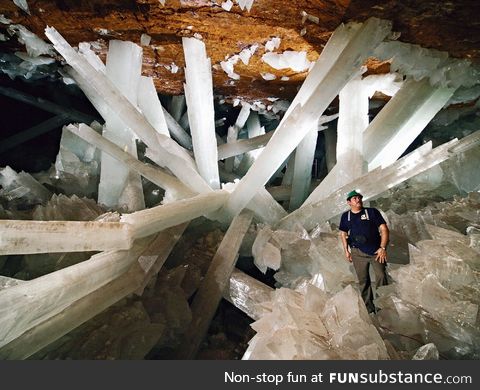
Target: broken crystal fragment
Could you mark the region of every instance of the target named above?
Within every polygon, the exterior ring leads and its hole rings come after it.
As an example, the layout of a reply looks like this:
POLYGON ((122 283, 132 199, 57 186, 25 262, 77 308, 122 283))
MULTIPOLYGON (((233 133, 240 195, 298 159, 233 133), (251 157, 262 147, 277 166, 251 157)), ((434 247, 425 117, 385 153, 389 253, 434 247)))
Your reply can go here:
POLYGON ((270 243, 273 233, 271 229, 267 225, 259 230, 256 237, 252 247, 252 254, 254 258, 254 263, 261 272, 265 274, 268 268, 275 270, 279 270, 281 263, 281 258, 280 249, 276 246, 270 243))
POLYGON ((8 31, 14 32, 18 37, 19 42, 25 45, 28 54, 32 57, 36 57, 42 55, 53 55, 53 49, 52 45, 45 42, 35 34, 23 26, 18 24, 12 24, 8 26, 8 31))
POLYGON ((150 44, 151 40, 151 36, 150 36, 147 34, 143 33, 141 36, 140 41, 141 46, 148 46, 150 44))
POLYGON ((298 52, 287 50, 280 54, 278 53, 265 53, 262 57, 262 61, 266 63, 275 69, 291 69, 296 72, 302 72, 310 68, 310 61, 306 58, 306 51, 298 52))
POLYGON ((28 14, 30 15, 30 11, 28 5, 27 0, 13 0, 14 4, 16 5, 28 14))
POLYGON ((227 11, 230 11, 233 5, 233 2, 231 0, 227 0, 227 1, 222 2, 221 7, 227 11))
POLYGON ((276 76, 274 74, 266 72, 261 72, 261 75, 263 79, 268 81, 273 80, 277 79, 276 78, 276 76))
POLYGON ((36 204, 42 204, 48 201, 52 194, 42 185, 29 174, 24 172, 17 173, 8 166, 0 170, 0 184, 2 188, 0 191, 0 195, 14 204, 22 205, 24 207, 30 207, 36 204))
POLYGON ((438 360, 439 358, 439 353, 434 343, 429 343, 419 348, 415 354, 412 358, 412 360, 438 360))
POLYGON ((250 11, 250 10, 254 2, 254 0, 236 0, 241 10, 246 9, 248 10, 246 11, 250 11))
POLYGON ((265 50, 269 52, 270 52, 280 47, 281 39, 278 37, 274 37, 265 43, 265 50))

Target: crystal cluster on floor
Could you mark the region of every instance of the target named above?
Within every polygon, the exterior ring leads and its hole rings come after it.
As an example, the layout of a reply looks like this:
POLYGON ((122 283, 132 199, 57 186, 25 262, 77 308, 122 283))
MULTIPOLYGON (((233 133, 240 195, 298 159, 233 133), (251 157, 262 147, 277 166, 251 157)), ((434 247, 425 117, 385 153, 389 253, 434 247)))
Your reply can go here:
MULTIPOLYGON (((256 335, 250 340, 243 359, 459 359, 480 357, 479 301, 480 241, 479 192, 480 132, 472 130, 438 145, 430 141, 411 151, 408 147, 449 101, 459 102, 480 80, 470 63, 449 58, 446 54, 391 40, 391 22, 370 17, 366 22, 338 26, 315 63, 309 63, 304 52, 273 53, 281 39, 275 36, 264 45, 263 61, 274 69, 287 68, 309 74, 290 105, 272 98, 269 116, 282 108, 286 112, 274 130, 262 126, 268 118, 264 103, 239 101, 239 115, 223 137, 216 132, 215 110, 208 45, 200 37, 182 38, 185 60, 185 95, 170 98, 163 108, 151 78, 141 76, 142 47, 130 42, 110 41, 105 65, 86 42, 74 50, 53 26, 44 30, 52 46, 17 24, 9 27, 27 47, 23 58, 42 67, 39 55, 52 55, 54 47, 67 63, 61 75, 80 87, 106 123, 76 119, 64 126, 56 161, 49 171, 32 175, 5 167, 0 169, 0 267, 8 276, 0 276, 0 357, 5 359, 44 358, 142 359, 146 357, 195 358, 208 338, 214 344, 223 336, 205 336, 223 297, 251 318, 256 335), (382 209, 391 229, 391 285, 377 289, 377 315, 369 315, 359 294, 353 267, 346 260, 337 233, 338 215, 345 210, 345 194, 355 187, 369 202, 382 209), (324 138, 329 168, 324 178, 312 188, 312 165, 317 155, 317 141, 324 138), (392 60, 392 74, 364 76, 364 62, 371 56, 392 60), (276 290, 234 267, 238 259, 265 274, 273 272, 276 290), (370 123, 369 100, 376 91, 392 97, 370 123), (340 99, 339 114, 326 111, 337 95, 340 99), (332 120, 337 119, 337 141, 332 141, 332 120)), ((235 80, 234 65, 240 60, 246 65, 260 46, 254 44, 222 62, 222 68, 235 80)), ((241 10, 250 11, 254 0, 236 1, 241 10)), ((222 8, 229 11, 234 3, 225 1, 222 8)), ((144 34, 142 44, 152 39, 144 34)))
MULTIPOLYGON (((455 159, 451 159, 405 182, 372 201, 374 205, 384 210, 391 230, 391 242, 389 250, 391 285, 378 289, 377 307, 381 309, 376 316, 368 318, 374 324, 388 351, 387 359, 479 359, 480 328, 478 318, 480 252, 478 246, 480 219, 480 197, 478 192, 471 192, 464 196, 456 178, 462 175, 462 168, 455 159), (420 192, 421 198, 415 197, 420 192)), ((273 245, 279 252, 275 261, 275 269, 280 268, 275 277, 284 290, 284 295, 290 294, 296 298, 282 300, 279 295, 261 304, 271 309, 251 326, 258 332, 251 342, 243 359, 289 359, 322 358, 315 354, 304 356, 304 349, 325 350, 317 345, 320 327, 302 337, 291 329, 305 329, 304 325, 299 326, 292 320, 279 320, 292 317, 296 319, 315 315, 315 321, 323 321, 322 314, 326 299, 333 296, 344 286, 355 287, 355 277, 344 258, 343 250, 336 234, 331 234, 331 225, 327 223, 316 227, 309 235, 298 223, 293 231, 275 230, 264 226, 257 236, 254 254, 257 265, 272 267, 269 245, 273 245), (306 303, 313 291, 322 295, 321 306, 312 314, 306 303), (297 303, 295 315, 288 315, 283 311, 286 304, 297 303), (336 265, 344 268, 344 280, 338 280, 343 273, 336 265), (312 246, 316 247, 317 257, 312 255, 312 246), (324 272, 315 276, 314 268, 324 272), (327 262, 319 263, 324 255, 327 262), (258 246, 265 248, 263 253, 258 246)), ((346 355, 333 355, 335 359, 376 359, 372 356, 350 356, 346 355)), ((350 348, 356 345, 346 341, 343 347, 350 348)), ((334 350, 330 342, 327 349, 330 354, 334 350)), ((470 151, 469 158, 479 157, 470 151)), ((339 221, 335 218, 330 221, 333 225, 339 221)), ((329 332, 326 337, 333 337, 329 332)))
POLYGON ((374 325, 359 294, 351 285, 333 295, 309 284, 302 292, 281 288, 274 292, 271 303, 272 307, 271 312, 252 324, 252 328, 257 332, 244 355, 243 359, 294 360, 313 359, 317 360, 334 359, 347 359, 351 360, 366 359, 373 360, 390 358, 386 347, 380 335, 374 325))

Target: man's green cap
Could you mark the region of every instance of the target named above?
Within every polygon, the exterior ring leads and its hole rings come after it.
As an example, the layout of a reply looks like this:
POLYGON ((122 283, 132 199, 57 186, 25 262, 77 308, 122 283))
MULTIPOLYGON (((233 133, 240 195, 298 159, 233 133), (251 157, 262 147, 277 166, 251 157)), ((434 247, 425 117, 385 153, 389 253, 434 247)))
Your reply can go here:
POLYGON ((359 196, 363 198, 363 195, 359 193, 355 190, 350 191, 347 195, 347 201, 351 199, 351 198, 355 196, 359 196))

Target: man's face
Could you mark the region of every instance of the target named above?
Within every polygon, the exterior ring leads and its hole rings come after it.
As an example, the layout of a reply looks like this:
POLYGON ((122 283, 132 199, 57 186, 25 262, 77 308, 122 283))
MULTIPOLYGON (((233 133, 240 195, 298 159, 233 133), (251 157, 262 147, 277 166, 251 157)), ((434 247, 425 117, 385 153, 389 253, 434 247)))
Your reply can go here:
POLYGON ((360 208, 363 206, 362 197, 357 195, 358 196, 355 196, 351 197, 349 201, 347 201, 348 205, 353 208, 360 208))

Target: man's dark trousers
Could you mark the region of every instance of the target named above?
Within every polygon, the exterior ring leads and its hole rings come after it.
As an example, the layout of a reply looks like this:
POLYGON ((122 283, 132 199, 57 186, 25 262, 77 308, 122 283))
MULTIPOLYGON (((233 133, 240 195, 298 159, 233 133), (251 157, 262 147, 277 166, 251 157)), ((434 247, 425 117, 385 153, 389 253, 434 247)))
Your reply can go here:
POLYGON ((373 303, 373 294, 369 272, 369 265, 372 265, 375 275, 376 287, 384 286, 388 284, 388 281, 386 271, 386 263, 380 263, 375 260, 376 255, 367 255, 357 248, 351 248, 352 261, 358 278, 361 295, 369 312, 375 312, 375 307, 373 303))

